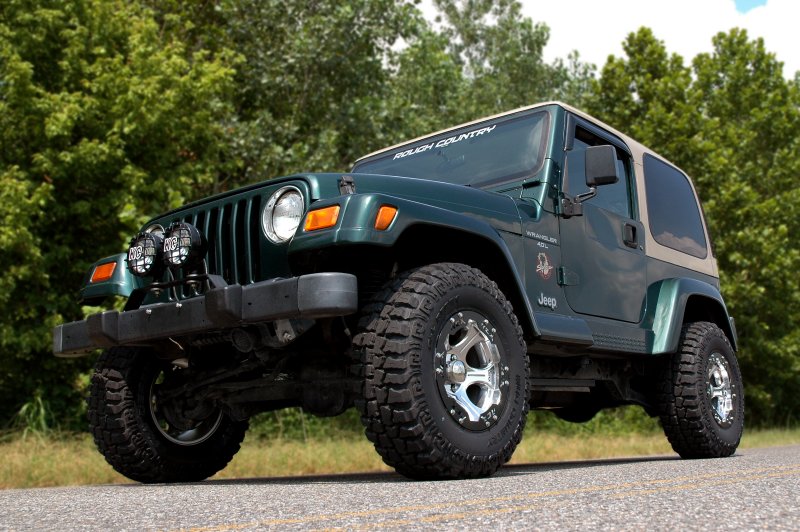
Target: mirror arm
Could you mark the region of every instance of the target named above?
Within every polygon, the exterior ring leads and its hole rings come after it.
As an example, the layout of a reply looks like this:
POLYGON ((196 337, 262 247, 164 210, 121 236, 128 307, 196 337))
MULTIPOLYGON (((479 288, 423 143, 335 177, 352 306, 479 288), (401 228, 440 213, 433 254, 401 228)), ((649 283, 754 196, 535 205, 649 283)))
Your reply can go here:
POLYGON ((565 194, 561 201, 561 214, 566 218, 574 216, 583 216, 583 209, 582 204, 583 202, 592 198, 597 195, 597 191, 596 187, 591 187, 587 192, 579 194, 573 198, 566 195, 565 194))
POLYGON ((574 201, 579 204, 596 196, 597 194, 597 187, 590 187, 588 191, 584 193, 579 194, 575 196, 574 201))

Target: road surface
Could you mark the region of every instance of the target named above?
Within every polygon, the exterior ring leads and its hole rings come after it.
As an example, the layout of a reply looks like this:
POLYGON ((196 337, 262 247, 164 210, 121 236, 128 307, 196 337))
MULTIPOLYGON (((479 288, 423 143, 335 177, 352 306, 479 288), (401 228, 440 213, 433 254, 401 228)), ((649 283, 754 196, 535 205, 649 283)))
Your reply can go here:
POLYGON ((116 485, 0 491, 0 530, 69 530, 73 529, 218 531, 268 529, 468 529, 565 529, 620 530, 698 529, 715 530, 800 530, 800 445, 740 451, 732 458, 689 461, 670 456, 508 466, 490 479, 441 482, 413 482, 391 473, 208 481, 201 483, 177 485, 116 485))

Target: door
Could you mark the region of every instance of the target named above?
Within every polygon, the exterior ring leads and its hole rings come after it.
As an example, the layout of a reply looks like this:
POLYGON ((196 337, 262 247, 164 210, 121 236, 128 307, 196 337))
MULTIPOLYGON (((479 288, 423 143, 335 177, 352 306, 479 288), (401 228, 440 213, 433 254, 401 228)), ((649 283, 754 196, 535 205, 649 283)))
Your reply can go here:
POLYGON ((583 216, 560 217, 561 254, 560 283, 569 306, 577 313, 635 323, 640 321, 644 310, 646 291, 646 260, 644 252, 643 226, 637 219, 634 198, 633 164, 628 150, 619 139, 573 116, 569 127, 562 192, 573 198, 578 194, 589 191, 585 183, 585 149, 590 146, 610 144, 616 148, 618 183, 597 187, 597 196, 583 202, 583 216))

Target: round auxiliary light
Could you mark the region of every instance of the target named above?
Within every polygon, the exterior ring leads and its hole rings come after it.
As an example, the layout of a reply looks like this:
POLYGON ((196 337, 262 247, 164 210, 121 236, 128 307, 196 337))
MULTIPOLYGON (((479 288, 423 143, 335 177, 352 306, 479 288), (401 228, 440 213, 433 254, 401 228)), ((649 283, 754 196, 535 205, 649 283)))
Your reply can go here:
POLYGON ((161 238, 163 241, 164 231, 164 227, 159 224, 152 224, 145 229, 145 232, 154 234, 161 238))
POLYGON ((262 227, 265 235, 274 243, 281 243, 290 239, 295 234, 303 216, 305 208, 303 196, 298 188, 292 186, 286 186, 275 192, 269 199, 262 213, 262 227))
POLYGON ((184 222, 175 222, 166 231, 163 243, 163 248, 164 262, 170 267, 184 267, 193 265, 202 259, 204 246, 202 237, 198 229, 192 225, 184 222))
POLYGON ((162 239, 157 233, 142 232, 133 237, 130 243, 127 256, 127 267, 132 274, 139 277, 156 276, 159 271, 162 267, 160 256, 162 248, 162 239))

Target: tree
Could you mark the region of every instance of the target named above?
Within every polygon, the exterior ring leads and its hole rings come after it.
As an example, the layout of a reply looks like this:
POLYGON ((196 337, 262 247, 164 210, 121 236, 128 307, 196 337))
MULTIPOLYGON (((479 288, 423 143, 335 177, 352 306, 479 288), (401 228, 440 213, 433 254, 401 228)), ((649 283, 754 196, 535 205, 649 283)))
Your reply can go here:
POLYGON ((409 39, 424 25, 420 13, 410 4, 388 0, 360 0, 344 3, 332 0, 287 2, 277 0, 235 0, 223 7, 228 41, 245 58, 237 71, 236 118, 232 125, 232 139, 236 157, 244 162, 240 181, 265 179, 300 171, 340 171, 348 168, 357 157, 385 144, 386 106, 389 72, 386 66, 393 48, 400 39, 409 39))
POLYGON ((224 175, 230 158, 222 124, 230 120, 234 55, 224 51, 213 58, 201 50, 189 54, 182 42, 162 36, 150 10, 129 2, 96 0, 6 0, 0 7, 0 219, 0 308, 0 419, 6 419, 32 396, 45 394, 62 421, 67 424, 78 407, 76 378, 89 361, 57 361, 51 355, 51 326, 82 317, 74 294, 91 262, 118 251, 149 215, 179 205, 199 191, 212 191, 219 175, 224 175))
POLYGON ((543 61, 543 50, 549 38, 549 29, 545 24, 536 23, 521 14, 521 4, 515 0, 436 0, 435 4, 442 14, 442 34, 449 44, 448 48, 455 61, 462 66, 466 86, 460 104, 463 120, 472 119, 549 99, 560 94, 569 81, 567 69, 560 60, 551 65, 543 61))
POLYGON ((794 391, 800 384, 800 337, 795 324, 800 320, 800 295, 797 278, 791 274, 800 268, 800 250, 791 236, 800 232, 800 195, 795 181, 800 172, 800 95, 797 81, 788 81, 781 75, 781 63, 764 49, 763 40, 750 41, 742 29, 716 35, 712 54, 699 54, 689 69, 678 55, 668 56, 663 43, 657 40, 648 28, 629 35, 623 45, 627 58, 609 58, 589 100, 590 111, 665 155, 692 176, 703 201, 721 273, 722 289, 731 314, 736 318, 740 342, 739 353, 751 415, 762 422, 796 419, 800 408, 800 399, 794 391))
POLYGON ((800 267, 800 247, 793 235, 800 234, 800 190, 797 186, 797 177, 800 173, 800 91, 796 82, 787 82, 782 75, 782 64, 766 50, 761 39, 750 41, 743 29, 715 35, 713 53, 700 55, 694 60, 695 86, 698 108, 707 121, 700 141, 710 156, 696 178, 709 201, 706 205, 713 231, 718 234, 717 251, 724 289, 742 337, 742 366, 755 414, 764 420, 783 421, 798 417, 800 398, 796 392, 800 384, 800 285, 795 273, 800 267))

